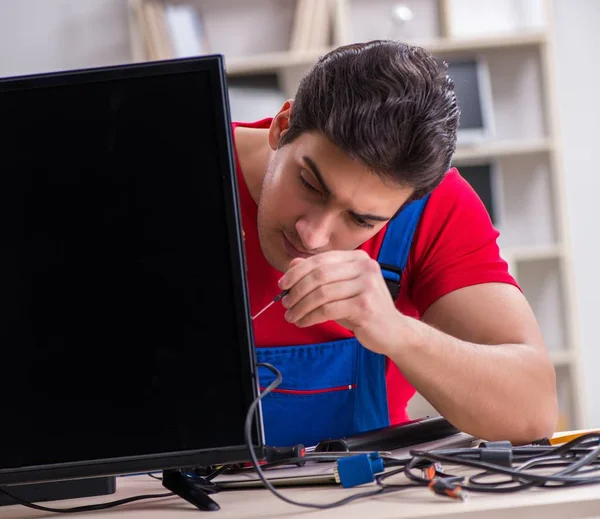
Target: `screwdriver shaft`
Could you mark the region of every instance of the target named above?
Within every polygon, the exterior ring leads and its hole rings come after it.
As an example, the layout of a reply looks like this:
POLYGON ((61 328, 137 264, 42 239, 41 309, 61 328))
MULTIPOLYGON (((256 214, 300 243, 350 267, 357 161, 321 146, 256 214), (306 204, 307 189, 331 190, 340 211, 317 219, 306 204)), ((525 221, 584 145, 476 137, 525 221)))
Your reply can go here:
POLYGON ((268 309, 269 307, 275 303, 275 299, 268 304, 261 310, 250 319, 254 320, 255 319, 268 309))
POLYGON ((255 315, 251 317, 252 320, 256 319, 259 316, 264 312, 272 305, 276 302, 280 300, 286 295, 289 293, 289 290, 284 290, 279 294, 269 303, 255 315))

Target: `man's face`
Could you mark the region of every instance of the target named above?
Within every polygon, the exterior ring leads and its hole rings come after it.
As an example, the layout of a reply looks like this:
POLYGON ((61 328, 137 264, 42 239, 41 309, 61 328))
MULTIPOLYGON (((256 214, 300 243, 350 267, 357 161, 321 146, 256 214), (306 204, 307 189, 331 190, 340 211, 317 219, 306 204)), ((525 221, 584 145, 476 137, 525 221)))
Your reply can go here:
POLYGON ((261 246, 267 261, 275 268, 282 272, 286 271, 291 260, 296 257, 305 257, 331 250, 353 250, 376 234, 407 200, 412 195, 412 190, 385 182, 359 162, 354 160, 319 133, 303 133, 291 143, 277 150, 269 165, 260 194, 258 206, 258 229, 261 246))

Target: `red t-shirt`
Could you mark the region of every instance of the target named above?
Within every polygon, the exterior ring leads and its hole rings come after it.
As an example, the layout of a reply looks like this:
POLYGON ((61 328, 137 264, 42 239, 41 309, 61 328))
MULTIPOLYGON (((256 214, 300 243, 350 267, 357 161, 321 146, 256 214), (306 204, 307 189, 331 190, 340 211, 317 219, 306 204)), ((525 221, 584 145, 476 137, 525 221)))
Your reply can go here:
MULTIPOLYGON (((466 286, 490 282, 517 283, 509 273, 507 263, 501 258, 497 242, 498 232, 493 226, 482 201, 456 168, 452 168, 430 196, 415 232, 407 264, 402 277, 401 290, 396 306, 403 314, 419 319, 431 304, 443 295, 466 286)), ((236 161, 245 244, 251 312, 252 316, 269 303, 279 292, 277 282, 282 274, 268 264, 261 250, 257 228, 257 206, 251 196, 244 179, 236 151, 236 161)), ((351 337, 353 333, 333 321, 306 328, 299 328, 283 319, 285 310, 281 304, 275 304, 253 323, 256 347, 321 343, 351 337)), ((386 376, 390 422, 394 424, 409 420, 405 407, 415 391, 392 361, 388 361, 386 376)), ((386 226, 361 246, 372 258, 377 258, 386 226)), ((232 127, 241 126, 260 128, 268 128, 272 119, 265 119, 251 123, 234 123, 232 127)))

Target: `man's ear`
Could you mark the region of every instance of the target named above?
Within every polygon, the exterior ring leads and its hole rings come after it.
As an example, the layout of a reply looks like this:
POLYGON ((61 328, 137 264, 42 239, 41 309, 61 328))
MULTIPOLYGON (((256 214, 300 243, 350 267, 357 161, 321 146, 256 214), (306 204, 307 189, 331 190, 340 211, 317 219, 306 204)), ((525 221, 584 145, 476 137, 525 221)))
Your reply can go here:
POLYGON ((284 104, 272 121, 269 130, 269 145, 275 151, 278 147, 280 141, 289 129, 289 124, 294 101, 289 98, 284 104))

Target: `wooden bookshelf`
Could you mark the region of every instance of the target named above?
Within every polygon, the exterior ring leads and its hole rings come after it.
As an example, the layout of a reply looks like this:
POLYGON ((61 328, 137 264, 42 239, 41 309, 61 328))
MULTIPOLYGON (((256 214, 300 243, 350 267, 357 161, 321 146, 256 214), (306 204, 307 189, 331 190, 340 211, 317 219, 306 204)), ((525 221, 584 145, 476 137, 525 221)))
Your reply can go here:
MULTIPOLYGON (((483 56, 489 59, 494 113, 500 123, 498 134, 475 145, 458 147, 453 162, 457 166, 493 161, 499 162, 509 216, 500 234, 508 239, 501 243, 501 249, 519 283, 531 294, 531 301, 548 344, 559 379, 562 423, 573 429, 585 426, 582 408, 581 371, 571 266, 571 254, 565 217, 564 173, 561 166, 554 82, 551 0, 544 0, 544 24, 507 31, 483 31, 478 35, 458 36, 453 25, 453 2, 449 0, 405 0, 404 4, 417 13, 406 29, 406 40, 426 48, 441 59, 457 56, 483 56)), ((273 73, 281 79, 286 95, 292 96, 299 79, 319 57, 338 45, 355 41, 362 35, 385 38, 389 11, 396 3, 389 0, 321 0, 327 7, 328 23, 324 23, 319 34, 310 38, 300 36, 301 26, 307 31, 309 10, 317 5, 313 0, 289 0, 290 4, 283 4, 290 14, 290 26, 283 31, 291 37, 274 40, 268 51, 248 54, 241 43, 230 52, 229 39, 246 37, 236 30, 220 36, 223 46, 211 47, 210 52, 224 53, 229 78, 273 73)), ((148 42, 149 27, 140 27, 141 16, 133 14, 130 18, 134 59, 141 60, 156 59, 157 53, 148 42)), ((246 0, 229 0, 218 4, 220 17, 228 8, 234 21, 246 0)), ((270 4, 262 0, 253 1, 255 21, 263 24, 269 15, 270 4)), ((171 0, 196 6, 205 16, 211 4, 216 10, 217 3, 196 0, 171 0)), ((130 10, 139 12, 141 3, 149 1, 165 4, 166 0, 130 0, 130 10)), ((254 25, 243 19, 251 32, 254 25)))

